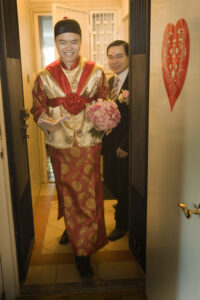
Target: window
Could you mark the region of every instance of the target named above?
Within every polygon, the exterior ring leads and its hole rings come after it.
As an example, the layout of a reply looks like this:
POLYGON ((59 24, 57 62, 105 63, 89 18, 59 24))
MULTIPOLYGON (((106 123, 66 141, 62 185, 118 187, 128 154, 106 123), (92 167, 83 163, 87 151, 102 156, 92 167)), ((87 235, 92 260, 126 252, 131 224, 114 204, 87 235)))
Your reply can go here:
POLYGON ((55 60, 54 42, 53 31, 53 27, 52 16, 44 15, 39 15, 38 18, 39 33, 40 53, 40 60, 41 68, 42 68, 55 60))
POLYGON ((103 66, 104 70, 108 70, 107 60, 106 53, 106 49, 109 43, 110 43, 116 39, 118 39, 118 19, 117 12, 113 11, 91 11, 90 13, 90 17, 91 39, 91 60, 95 61, 103 66))

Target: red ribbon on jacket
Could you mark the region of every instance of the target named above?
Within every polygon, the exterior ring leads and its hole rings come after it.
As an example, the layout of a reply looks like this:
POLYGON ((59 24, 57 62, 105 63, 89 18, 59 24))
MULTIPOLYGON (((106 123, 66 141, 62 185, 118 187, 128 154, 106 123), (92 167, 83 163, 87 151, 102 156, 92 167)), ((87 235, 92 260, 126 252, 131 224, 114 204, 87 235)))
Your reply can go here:
POLYGON ((80 94, 85 84, 86 83, 91 72, 94 67, 95 63, 90 61, 87 61, 85 65, 77 88, 77 92, 75 93, 72 92, 70 84, 67 78, 61 68, 61 64, 60 60, 56 60, 56 61, 46 67, 53 77, 55 79, 66 95, 66 97, 64 97, 49 99, 49 103, 48 103, 50 107, 55 107, 61 105, 63 105, 66 110, 70 113, 73 114, 77 114, 81 112, 85 107, 85 104, 90 102, 94 99, 92 98, 87 98, 80 96, 80 94))

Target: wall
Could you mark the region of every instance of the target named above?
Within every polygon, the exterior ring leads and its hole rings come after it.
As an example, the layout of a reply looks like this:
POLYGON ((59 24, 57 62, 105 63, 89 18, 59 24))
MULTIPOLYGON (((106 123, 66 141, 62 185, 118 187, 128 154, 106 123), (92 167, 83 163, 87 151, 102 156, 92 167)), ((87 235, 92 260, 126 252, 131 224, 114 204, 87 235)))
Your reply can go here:
MULTIPOLYGON (((22 70, 23 81, 24 97, 24 105, 27 110, 30 111, 32 104, 32 90, 33 84, 36 74, 36 67, 35 52, 34 43, 33 24, 33 20, 32 13, 29 1, 22 0, 18 1, 17 0, 18 10, 19 27, 20 39, 21 56, 22 70)), ((28 126, 28 133, 29 137, 27 141, 28 143, 28 149, 29 161, 31 184, 32 196, 33 210, 34 210, 42 179, 41 178, 40 155, 40 150, 38 146, 40 142, 40 137, 38 128, 33 120, 31 115, 27 122, 28 126)))
POLYGON ((200 5, 198 0, 171 0, 167 1, 151 0, 151 7, 150 81, 149 118, 149 149, 148 182, 148 208, 147 231, 147 267, 146 280, 147 296, 149 300, 196 300, 200 299, 200 292, 199 281, 200 275, 199 250, 200 246, 199 223, 199 216, 194 215, 190 220, 186 218, 176 203, 183 202, 193 209, 200 201, 200 192, 199 188, 200 176, 200 162, 199 158, 200 146, 200 127, 199 123, 200 107, 199 97, 200 91, 199 79, 200 75, 200 37, 199 33, 200 23, 200 5), (172 111, 171 110, 163 79, 161 64, 161 53, 164 30, 168 23, 175 24, 180 18, 184 18, 187 22, 190 34, 190 53, 187 73, 183 87, 172 111))
POLYGON ((99 10, 99 7, 101 10, 108 9, 116 9, 120 8, 121 4, 121 0, 94 0, 96 1, 90 0, 85 0, 61 1, 45 0, 47 1, 34 0, 30 0, 33 11, 35 11, 35 12, 43 10, 44 11, 51 11, 51 3, 56 2, 56 3, 60 3, 64 5, 68 6, 72 8, 77 8, 81 10, 91 10, 99 10))
POLYGON ((129 1, 127 0, 121 0, 121 15, 122 25, 121 34, 124 40, 128 42, 129 42, 129 1))
POLYGON ((52 11, 52 3, 59 3, 70 8, 76 9, 89 12, 90 11, 116 10, 119 12, 119 20, 121 19, 122 23, 118 22, 119 28, 118 27, 119 33, 121 38, 127 40, 128 38, 128 16, 127 18, 128 11, 127 13, 128 7, 128 0, 120 1, 122 0, 107 0, 109 1, 103 0, 99 0, 95 1, 91 0, 85 0, 79 1, 81 0, 67 1, 56 1, 50 0, 42 1, 34 0, 30 0, 31 5, 33 13, 51 13, 52 11), (122 8, 123 14, 123 20, 122 17, 121 10, 122 8))
MULTIPOLYGON (((106 0, 101 1, 99 0, 95 1, 91 0, 87 0, 79 1, 81 0, 67 1, 56 1, 56 2, 52 0, 41 1, 35 0, 30 0, 33 13, 34 14, 42 13, 47 14, 51 14, 52 10, 52 3, 59 3, 66 6, 70 8, 86 11, 117 10, 119 13, 119 20, 121 20, 121 22, 119 21, 117 25, 118 27, 119 34, 119 38, 128 41, 129 39, 129 23, 128 8, 129 10, 128 4, 128 0, 110 0, 106 1, 106 0)), ((112 74, 113 73, 106 72, 108 79, 112 74)))
POLYGON ((119 22, 119 33, 121 38, 127 40, 128 40, 128 15, 127 17, 128 11, 128 0, 123 0, 125 1, 119 0, 95 0, 97 1, 89 0, 85 0, 79 1, 81 0, 67 1, 56 1, 50 0, 42 1, 34 0, 30 0, 33 13, 39 13, 37 12, 47 13, 51 13, 52 7, 51 9, 52 5, 53 2, 58 3, 60 3, 70 8, 86 11, 112 10, 118 10, 119 12, 119 19, 121 19, 122 23, 120 24, 119 22), (123 13, 123 20, 122 17, 122 11, 123 13))

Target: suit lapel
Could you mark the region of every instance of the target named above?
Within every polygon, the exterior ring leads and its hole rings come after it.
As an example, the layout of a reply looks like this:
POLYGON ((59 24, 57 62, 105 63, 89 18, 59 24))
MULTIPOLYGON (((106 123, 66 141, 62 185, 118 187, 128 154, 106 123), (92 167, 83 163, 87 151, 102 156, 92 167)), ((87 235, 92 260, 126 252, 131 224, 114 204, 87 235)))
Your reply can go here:
MULTIPOLYGON (((122 91, 122 89, 125 90, 129 90, 129 73, 128 73, 125 80, 119 93, 119 95, 122 91)), ((108 80, 109 84, 110 90, 112 90, 114 82, 114 78, 116 77, 112 76, 109 80, 109 82, 108 80)))

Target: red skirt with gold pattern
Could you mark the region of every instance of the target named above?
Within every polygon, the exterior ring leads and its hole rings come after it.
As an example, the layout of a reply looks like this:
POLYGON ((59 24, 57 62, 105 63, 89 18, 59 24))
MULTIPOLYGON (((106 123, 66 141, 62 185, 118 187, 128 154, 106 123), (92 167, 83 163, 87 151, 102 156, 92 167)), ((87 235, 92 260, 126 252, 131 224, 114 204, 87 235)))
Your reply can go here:
POLYGON ((104 216, 103 193, 102 184, 100 174, 100 162, 101 144, 89 147, 79 147, 75 144, 73 148, 61 149, 56 149, 49 146, 49 151, 56 182, 57 191, 59 203, 59 211, 58 218, 64 216, 67 233, 73 249, 76 255, 81 256, 89 255, 96 251, 107 244, 104 216))

